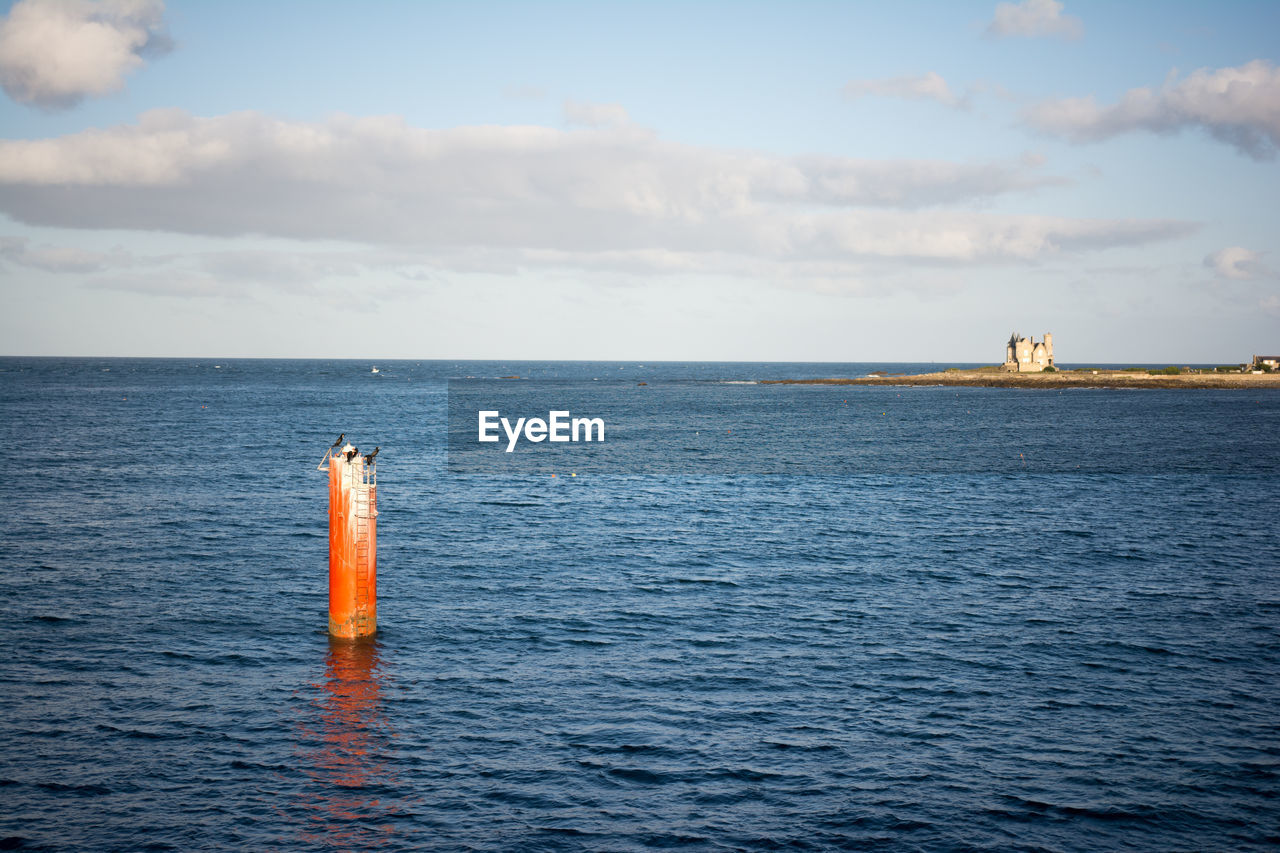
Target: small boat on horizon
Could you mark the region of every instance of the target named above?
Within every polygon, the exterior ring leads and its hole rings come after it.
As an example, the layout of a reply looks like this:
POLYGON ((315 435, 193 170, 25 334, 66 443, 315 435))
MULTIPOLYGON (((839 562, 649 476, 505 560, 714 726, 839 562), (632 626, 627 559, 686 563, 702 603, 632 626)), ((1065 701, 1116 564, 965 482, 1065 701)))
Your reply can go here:
POLYGON ((374 366, 371 369, 371 374, 375 374, 379 373, 378 367, 374 366))

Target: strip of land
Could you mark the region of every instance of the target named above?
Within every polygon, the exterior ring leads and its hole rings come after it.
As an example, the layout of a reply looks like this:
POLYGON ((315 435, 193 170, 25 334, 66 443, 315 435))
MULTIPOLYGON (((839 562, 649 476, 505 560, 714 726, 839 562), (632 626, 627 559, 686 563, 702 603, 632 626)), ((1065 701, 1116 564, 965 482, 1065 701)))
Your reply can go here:
POLYGON ((1061 370, 1051 373, 1006 373, 997 369, 988 368, 975 370, 949 370, 931 373, 908 375, 880 374, 854 378, 833 378, 762 380, 760 384, 864 385, 967 386, 1052 389, 1073 388, 1161 388, 1280 389, 1280 373, 1221 373, 1209 372, 1173 374, 1107 370, 1061 370))

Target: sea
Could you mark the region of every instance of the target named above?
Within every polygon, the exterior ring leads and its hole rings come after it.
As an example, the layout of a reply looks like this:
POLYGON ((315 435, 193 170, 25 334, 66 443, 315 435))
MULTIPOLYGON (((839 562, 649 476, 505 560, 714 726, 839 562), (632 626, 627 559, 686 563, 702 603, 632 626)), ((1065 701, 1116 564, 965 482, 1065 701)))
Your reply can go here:
POLYGON ((770 385, 761 380, 922 372, 948 365, 0 358, 0 414, 9 467, 0 496, 0 849, 36 850, 915 851, 1273 851, 1280 843, 1280 390, 1026 389, 770 385), (341 432, 364 453, 378 446, 378 635, 357 644, 327 637, 327 478, 317 466, 341 432), (536 465, 516 466, 498 443, 482 466, 450 409, 477 389, 519 415, 559 408, 561 395, 608 427, 604 445, 539 445, 536 465))

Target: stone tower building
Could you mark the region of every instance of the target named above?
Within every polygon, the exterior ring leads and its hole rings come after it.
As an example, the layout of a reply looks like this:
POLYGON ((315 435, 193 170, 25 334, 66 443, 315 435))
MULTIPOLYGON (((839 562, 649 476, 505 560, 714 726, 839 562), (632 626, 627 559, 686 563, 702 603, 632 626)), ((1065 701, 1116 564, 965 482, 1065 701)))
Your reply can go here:
POLYGON ((1006 346, 1006 356, 1003 367, 1007 372, 1040 372, 1049 367, 1054 367, 1054 358, 1052 334, 1046 333, 1042 342, 1036 343, 1033 338, 1023 337, 1014 331, 1006 346))

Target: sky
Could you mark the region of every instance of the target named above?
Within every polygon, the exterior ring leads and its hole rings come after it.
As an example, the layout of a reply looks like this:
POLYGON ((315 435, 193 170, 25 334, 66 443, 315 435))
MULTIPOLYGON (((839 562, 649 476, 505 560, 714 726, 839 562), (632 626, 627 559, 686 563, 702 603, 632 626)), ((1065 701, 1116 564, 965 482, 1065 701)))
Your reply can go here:
POLYGON ((1280 346, 1280 3, 998 2, 363 3, 22 0, 0 6, 0 355, 342 358, 1001 362, 1009 333, 1053 334, 1058 363, 1237 363, 1280 346))

